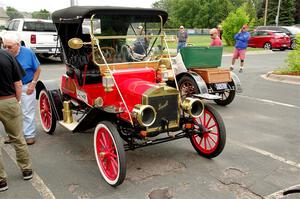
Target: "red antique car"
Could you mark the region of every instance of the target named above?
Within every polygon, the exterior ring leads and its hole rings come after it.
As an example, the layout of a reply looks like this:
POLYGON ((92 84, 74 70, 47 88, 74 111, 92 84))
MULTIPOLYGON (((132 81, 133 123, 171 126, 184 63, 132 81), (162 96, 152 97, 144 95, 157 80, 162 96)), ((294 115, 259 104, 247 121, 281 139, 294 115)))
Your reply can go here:
POLYGON ((36 87, 39 104, 39 116, 44 131, 49 134, 54 134, 57 122, 74 133, 94 128, 94 149, 97 162, 100 172, 107 183, 113 186, 119 185, 124 181, 126 174, 126 156, 125 151, 183 138, 189 138, 195 150, 202 156, 209 158, 217 157, 225 147, 226 133, 223 121, 217 111, 210 106, 204 105, 200 99, 192 96, 184 98, 176 88, 167 85, 165 81, 172 80, 177 84, 172 69, 168 70, 165 65, 168 59, 162 58, 163 50, 162 46, 166 43, 163 28, 168 16, 165 11, 153 9, 110 7, 82 7, 76 6, 54 12, 52 17, 60 39, 66 66, 66 74, 62 76, 60 86, 54 81, 39 81, 36 87), (137 54, 136 49, 139 44, 145 50, 143 54, 137 54), (146 45, 141 45, 143 41, 146 45))

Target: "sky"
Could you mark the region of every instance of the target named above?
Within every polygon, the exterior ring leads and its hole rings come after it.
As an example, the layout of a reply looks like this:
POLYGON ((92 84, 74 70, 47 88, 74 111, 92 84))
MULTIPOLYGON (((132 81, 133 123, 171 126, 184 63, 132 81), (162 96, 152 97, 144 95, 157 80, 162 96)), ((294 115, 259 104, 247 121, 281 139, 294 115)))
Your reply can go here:
MULTIPOLYGON (((51 12, 71 6, 70 5, 70 1, 72 0, 0 0, 0 7, 4 7, 8 6, 13 7, 19 11, 24 11, 29 12, 38 11, 42 9, 45 9, 51 12)), ((113 6, 134 7, 144 7, 149 8, 153 5, 151 4, 159 0, 76 0, 78 5, 83 6, 87 5, 100 6, 113 6)))

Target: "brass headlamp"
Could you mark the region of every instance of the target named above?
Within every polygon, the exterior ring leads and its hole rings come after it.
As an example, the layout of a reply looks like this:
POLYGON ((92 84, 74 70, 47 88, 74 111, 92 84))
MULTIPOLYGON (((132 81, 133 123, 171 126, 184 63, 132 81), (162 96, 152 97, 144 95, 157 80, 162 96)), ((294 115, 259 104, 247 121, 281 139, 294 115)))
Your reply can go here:
POLYGON ((114 83, 113 78, 108 69, 104 72, 103 78, 102 76, 102 81, 105 91, 105 92, 109 92, 113 91, 113 89, 114 83))
POLYGON ((200 99, 197 99, 188 97, 184 99, 181 105, 185 113, 189 114, 192 117, 197 118, 195 117, 200 117, 203 113, 204 109, 204 105, 200 99))

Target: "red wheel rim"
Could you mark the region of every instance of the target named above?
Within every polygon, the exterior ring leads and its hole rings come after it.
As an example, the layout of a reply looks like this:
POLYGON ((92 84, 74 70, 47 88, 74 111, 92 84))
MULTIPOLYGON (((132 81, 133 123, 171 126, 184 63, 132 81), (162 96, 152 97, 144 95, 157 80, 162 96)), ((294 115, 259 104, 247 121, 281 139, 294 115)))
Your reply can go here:
POLYGON ((52 120, 52 116, 50 104, 48 97, 45 92, 42 92, 40 98, 40 114, 41 120, 43 125, 46 130, 50 129, 52 120))
POLYGON ((119 171, 119 167, 117 151, 114 143, 110 134, 107 129, 103 128, 99 128, 96 138, 96 146, 98 162, 99 162, 102 169, 105 175, 109 180, 113 181, 118 177, 119 171))
MULTIPOLYGON (((220 133, 218 124, 214 116, 211 112, 206 109, 205 108, 204 112, 199 118, 195 119, 196 123, 201 124, 207 129, 203 132, 203 136, 199 136, 198 134, 194 134, 192 137, 193 142, 200 151, 206 154, 209 154, 215 151, 219 143, 220 137, 220 133)), ((196 130, 199 129, 199 125, 195 125, 196 130)))

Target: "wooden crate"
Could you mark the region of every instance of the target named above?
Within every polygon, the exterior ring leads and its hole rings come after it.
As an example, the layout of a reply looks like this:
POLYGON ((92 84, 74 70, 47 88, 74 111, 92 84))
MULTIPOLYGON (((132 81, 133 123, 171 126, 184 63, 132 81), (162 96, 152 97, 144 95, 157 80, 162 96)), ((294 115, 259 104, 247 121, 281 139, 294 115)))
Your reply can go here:
POLYGON ((206 69, 191 69, 198 74, 203 78, 206 83, 218 83, 229 82, 231 81, 231 77, 229 69, 212 68, 208 68, 206 69))

